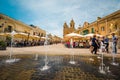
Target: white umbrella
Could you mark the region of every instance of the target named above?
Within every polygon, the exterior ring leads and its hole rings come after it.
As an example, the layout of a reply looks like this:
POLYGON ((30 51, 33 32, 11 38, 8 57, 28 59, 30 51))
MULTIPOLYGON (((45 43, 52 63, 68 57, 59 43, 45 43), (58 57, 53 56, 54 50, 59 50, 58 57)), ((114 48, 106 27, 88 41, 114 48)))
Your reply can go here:
POLYGON ((12 36, 16 34, 18 34, 14 31, 12 31, 11 34, 12 36))
POLYGON ((28 34, 26 33, 20 32, 16 32, 15 31, 14 36, 17 40, 19 38, 24 39, 22 38, 26 39, 28 36, 28 34))
POLYGON ((40 37, 43 39, 51 39, 47 37, 48 38, 44 37, 40 37))
POLYGON ((4 33, 0 33, 0 36, 4 36, 6 34, 4 33))
POLYGON ((18 34, 26 36, 28 36, 28 34, 21 32, 20 33, 16 33, 18 34))
POLYGON ((103 35, 101 35, 97 34, 98 37, 103 37, 103 35))
POLYGON ((40 38, 45 39, 47 37, 42 37, 40 38))
POLYGON ((41 37, 35 35, 32 37, 39 38, 41 37))
POLYGON ((71 33, 64 36, 67 37, 71 37, 69 38, 76 37, 83 37, 85 36, 75 33, 71 33))
POLYGON ((98 34, 88 33, 90 34, 86 34, 85 37, 93 37, 95 35, 101 37, 103 36, 98 34))
POLYGON ((96 34, 91 33, 89 34, 83 35, 86 37, 94 37, 92 36, 96 34))
POLYGON ((13 34, 14 33, 0 33, 0 36, 9 36, 13 34))
POLYGON ((19 39, 24 39, 22 38, 26 39, 28 36, 28 34, 27 33, 19 32, 12 31, 11 33, 0 33, 0 36, 14 36, 14 38, 19 39))

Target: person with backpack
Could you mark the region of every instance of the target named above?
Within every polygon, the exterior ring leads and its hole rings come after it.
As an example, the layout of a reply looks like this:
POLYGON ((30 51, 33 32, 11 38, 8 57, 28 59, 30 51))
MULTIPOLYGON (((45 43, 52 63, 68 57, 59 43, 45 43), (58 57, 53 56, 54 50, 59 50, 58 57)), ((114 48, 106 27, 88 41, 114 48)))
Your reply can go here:
POLYGON ((116 36, 115 37, 115 33, 112 33, 112 53, 117 54, 117 42, 118 40, 116 36))
POLYGON ((92 46, 95 48, 90 52, 96 54, 97 54, 97 50, 99 46, 98 42, 96 38, 96 35, 94 35, 92 39, 92 46))
POLYGON ((106 45, 105 48, 107 53, 109 53, 109 38, 106 36, 104 40, 104 44, 106 45))

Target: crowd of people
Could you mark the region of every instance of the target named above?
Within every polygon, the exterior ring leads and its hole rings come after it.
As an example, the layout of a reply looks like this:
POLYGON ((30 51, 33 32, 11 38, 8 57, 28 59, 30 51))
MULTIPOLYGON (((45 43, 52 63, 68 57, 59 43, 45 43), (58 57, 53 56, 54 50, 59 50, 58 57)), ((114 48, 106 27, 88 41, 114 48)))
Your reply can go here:
MULTIPOLYGON (((86 41, 74 41, 72 44, 74 49, 75 48, 89 48, 89 43, 86 39, 86 41)), ((69 48, 71 48, 71 44, 69 40, 68 42, 65 43, 65 46, 69 48)))
MULTIPOLYGON (((16 47, 20 47, 33 46, 43 45, 44 43, 44 41, 38 41, 34 40, 30 41, 24 40, 15 40, 12 42, 12 46, 16 47)), ((7 46, 11 46, 11 41, 8 42, 7 40, 7 46)))
MULTIPOLYGON (((109 38, 107 36, 103 37, 105 36, 101 37, 96 37, 96 35, 94 35, 90 40, 90 44, 89 42, 90 46, 90 49, 91 53, 96 54, 97 54, 98 51, 100 51, 108 53, 110 52, 109 49, 110 45, 109 42, 110 44, 109 40, 110 42, 109 38)), ((112 51, 112 53, 115 53, 116 55, 117 51, 117 43, 118 39, 115 35, 115 33, 112 33, 112 38, 111 42, 112 41, 111 45, 112 51)))
MULTIPOLYGON (((44 45, 45 40, 35 40, 33 39, 32 41, 24 40, 15 40, 12 42, 12 46, 17 47, 23 47, 36 46, 40 46, 44 45)), ((53 41, 55 42, 49 41, 47 43, 48 45, 60 43, 59 41, 53 41)), ((6 41, 7 45, 7 46, 11 46, 11 41, 6 41)))

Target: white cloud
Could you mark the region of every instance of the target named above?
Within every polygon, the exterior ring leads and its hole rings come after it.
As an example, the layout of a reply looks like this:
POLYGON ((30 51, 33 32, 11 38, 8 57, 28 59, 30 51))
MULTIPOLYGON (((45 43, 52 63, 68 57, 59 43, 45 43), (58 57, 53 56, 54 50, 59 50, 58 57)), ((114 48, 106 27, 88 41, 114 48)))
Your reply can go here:
MULTIPOLYGON (((32 21, 27 22, 27 24, 32 24, 40 26, 41 28, 51 32, 52 33, 57 35, 61 35, 62 37, 63 24, 65 20, 69 25, 70 20, 73 18, 75 21, 77 27, 80 23, 81 26, 85 20, 86 21, 90 22, 95 21, 98 16, 108 15, 109 14, 113 11, 118 10, 120 7, 120 3, 117 3, 119 2, 113 0, 112 2, 108 0, 104 1, 104 0, 97 1, 99 0, 89 0, 91 1, 85 0, 11 0, 14 4, 14 5, 19 6, 19 7, 21 10, 23 9, 29 12, 24 14, 30 14, 34 16, 31 16, 32 21), (18 4, 15 4, 16 2, 18 4)), ((26 18, 28 18, 27 16, 26 18)))

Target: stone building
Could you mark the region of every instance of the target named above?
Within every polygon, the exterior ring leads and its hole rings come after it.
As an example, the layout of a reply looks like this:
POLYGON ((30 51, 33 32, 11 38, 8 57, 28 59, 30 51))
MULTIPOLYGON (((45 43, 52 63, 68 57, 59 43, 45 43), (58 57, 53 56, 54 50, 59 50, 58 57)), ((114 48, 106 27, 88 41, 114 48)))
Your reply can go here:
POLYGON ((47 31, 43 30, 37 26, 31 25, 30 25, 32 28, 32 33, 30 34, 34 35, 44 37, 46 36, 46 32, 47 31))
POLYGON ((78 29, 74 29, 70 30, 69 29, 66 23, 64 23, 63 30, 63 36, 64 36, 69 33, 73 32, 84 35, 91 33, 103 35, 104 36, 109 35, 114 32, 118 37, 119 39, 119 44, 120 42, 120 10, 119 10, 115 12, 113 12, 113 13, 106 16, 102 18, 101 17, 97 17, 97 20, 91 23, 87 22, 84 22, 83 26, 82 27, 78 27, 78 29))
POLYGON ((73 20, 71 20, 70 27, 70 29, 66 23, 64 23, 63 30, 63 35, 64 37, 67 33, 68 34, 72 32, 75 32, 80 34, 85 35, 89 33, 93 33, 102 35, 106 36, 104 35, 108 35, 113 32, 115 32, 119 37, 120 35, 120 30, 119 32, 120 24, 120 10, 117 11, 102 18, 98 17, 97 20, 91 23, 87 22, 84 22, 83 26, 82 27, 78 27, 78 29, 75 29, 74 26, 75 24, 73 20))
POLYGON ((65 21, 65 24, 64 22, 63 29, 63 37, 67 34, 71 33, 75 31, 75 23, 73 19, 72 19, 70 23, 70 28, 65 21))
MULTIPOLYGON (((33 36, 32 40, 33 39, 34 39, 35 36, 41 37, 46 35, 46 31, 41 29, 41 28, 36 27, 38 26, 30 25, 26 25, 26 24, 22 22, 9 17, 3 14, 0 14, 0 33, 12 33, 10 32, 15 31, 17 33, 23 33, 29 36, 33 36)), ((2 36, 0 36, 0 37, 4 37, 2 36)), ((20 39, 19 36, 18 38, 20 39)))
POLYGON ((115 12, 102 18, 98 17, 97 20, 91 23, 85 22, 82 28, 80 29, 78 29, 74 32, 78 32, 77 33, 85 35, 89 33, 93 33, 103 35, 103 36, 110 35, 110 33, 115 32, 117 36, 120 36, 120 30, 119 32, 120 24, 120 10, 119 10, 115 12))

